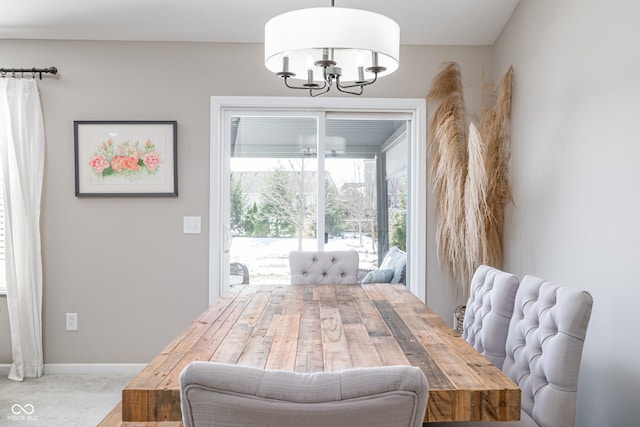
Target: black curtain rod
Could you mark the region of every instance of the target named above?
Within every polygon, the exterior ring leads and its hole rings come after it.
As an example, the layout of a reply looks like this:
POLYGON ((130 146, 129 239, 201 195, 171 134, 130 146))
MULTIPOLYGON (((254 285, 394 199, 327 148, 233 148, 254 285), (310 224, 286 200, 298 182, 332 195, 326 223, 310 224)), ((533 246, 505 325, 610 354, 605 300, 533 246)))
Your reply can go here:
POLYGON ((32 69, 26 68, 0 68, 0 72, 2 77, 6 77, 6 73, 11 73, 13 78, 17 72, 23 74, 26 73, 31 73, 35 77, 36 74, 38 74, 40 79, 42 79, 42 74, 45 73, 56 75, 58 71, 57 68, 52 66, 47 68, 30 68, 32 69))

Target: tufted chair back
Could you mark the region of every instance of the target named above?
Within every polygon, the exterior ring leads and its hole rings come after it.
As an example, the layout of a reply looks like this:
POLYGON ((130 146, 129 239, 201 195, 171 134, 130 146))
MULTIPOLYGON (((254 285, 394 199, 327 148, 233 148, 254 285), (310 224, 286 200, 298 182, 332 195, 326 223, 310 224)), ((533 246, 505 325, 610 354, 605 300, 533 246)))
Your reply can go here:
POLYGON ((304 373, 262 369, 256 367, 210 362, 191 362, 182 372, 179 379, 182 419, 185 427, 207 426, 216 427, 245 427, 249 426, 272 427, 352 427, 357 426, 380 427, 422 427, 429 395, 429 386, 425 375, 420 368, 413 366, 390 366, 349 369, 337 372, 304 373))
POLYGON ((289 256, 291 284, 356 284, 358 280, 359 258, 358 253, 354 250, 347 250, 345 251, 292 251, 289 256))
POLYGON ((471 281, 469 297, 466 308, 463 324, 463 338, 468 342, 479 352, 498 367, 502 368, 506 353, 505 347, 509 325, 513 313, 515 296, 519 283, 518 278, 514 275, 486 265, 482 265, 475 270, 471 281))
POLYGON ((507 354, 502 370, 522 389, 522 408, 540 427, 574 427, 575 421, 578 378, 584 341, 593 303, 592 297, 588 292, 561 286, 529 275, 523 278, 516 295, 514 311, 510 324, 506 346, 507 354))

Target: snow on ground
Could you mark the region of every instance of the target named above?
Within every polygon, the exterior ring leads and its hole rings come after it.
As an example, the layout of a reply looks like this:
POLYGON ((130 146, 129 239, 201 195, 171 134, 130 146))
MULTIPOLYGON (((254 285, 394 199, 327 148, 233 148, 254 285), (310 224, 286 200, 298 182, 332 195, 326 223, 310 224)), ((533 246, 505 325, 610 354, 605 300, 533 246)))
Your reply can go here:
MULTIPOLYGON (((265 238, 233 237, 230 250, 230 262, 240 262, 248 266, 251 284, 289 284, 289 271, 288 256, 290 251, 298 249, 298 238, 265 238)), ((359 254, 360 264, 361 269, 371 269, 377 267, 377 254, 373 248, 371 237, 362 236, 362 245, 357 235, 331 239, 324 247, 326 251, 355 249, 359 254)), ((316 250, 316 239, 303 239, 302 250, 316 250)))

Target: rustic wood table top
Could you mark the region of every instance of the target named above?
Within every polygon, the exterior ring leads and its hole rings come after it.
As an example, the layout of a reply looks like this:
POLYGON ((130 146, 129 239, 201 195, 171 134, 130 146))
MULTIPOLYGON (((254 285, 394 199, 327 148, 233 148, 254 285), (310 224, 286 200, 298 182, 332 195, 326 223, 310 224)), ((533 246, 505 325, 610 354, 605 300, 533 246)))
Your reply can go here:
POLYGON ((396 365, 413 365, 422 368, 428 380, 430 390, 425 421, 497 421, 518 420, 520 416, 520 389, 496 367, 471 347, 434 312, 406 289, 403 285, 383 284, 354 285, 237 285, 199 316, 159 354, 122 391, 122 421, 181 421, 179 374, 191 361, 205 360, 301 372, 334 371, 357 367, 396 365))

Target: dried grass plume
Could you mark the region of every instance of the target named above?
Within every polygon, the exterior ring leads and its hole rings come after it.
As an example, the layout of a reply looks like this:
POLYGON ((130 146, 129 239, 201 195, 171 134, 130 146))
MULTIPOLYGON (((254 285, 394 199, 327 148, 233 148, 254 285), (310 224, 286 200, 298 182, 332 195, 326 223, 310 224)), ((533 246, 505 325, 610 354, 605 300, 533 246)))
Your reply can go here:
POLYGON ((485 217, 486 246, 487 250, 486 258, 481 260, 482 263, 501 268, 503 259, 502 244, 504 221, 504 213, 507 203, 513 202, 508 176, 510 155, 510 141, 509 128, 511 117, 511 110, 513 79, 513 69, 511 66, 502 79, 496 94, 495 87, 487 83, 483 92, 483 107, 480 120, 480 130, 485 146, 485 162, 487 173, 487 187, 486 202, 488 211, 485 217))
POLYGON ((461 283, 466 273, 458 267, 465 264, 465 227, 464 188, 467 174, 466 121, 460 69, 457 63, 452 62, 445 64, 442 70, 435 78, 431 89, 426 99, 435 106, 430 121, 428 141, 432 159, 431 174, 435 190, 437 223, 436 230, 439 259, 444 264, 457 283, 461 283))
POLYGON ((502 235, 505 205, 512 200, 508 176, 508 167, 510 155, 509 132, 513 78, 513 71, 511 66, 503 78, 496 95, 495 85, 483 83, 482 108, 478 126, 470 122, 468 132, 460 70, 458 64, 451 62, 445 64, 434 80, 427 97, 433 111, 429 124, 428 145, 432 160, 430 173, 433 181, 436 203, 436 235, 439 260, 447 269, 454 280, 458 291, 466 291, 472 275, 478 265, 487 264, 500 268, 502 263, 502 235))

